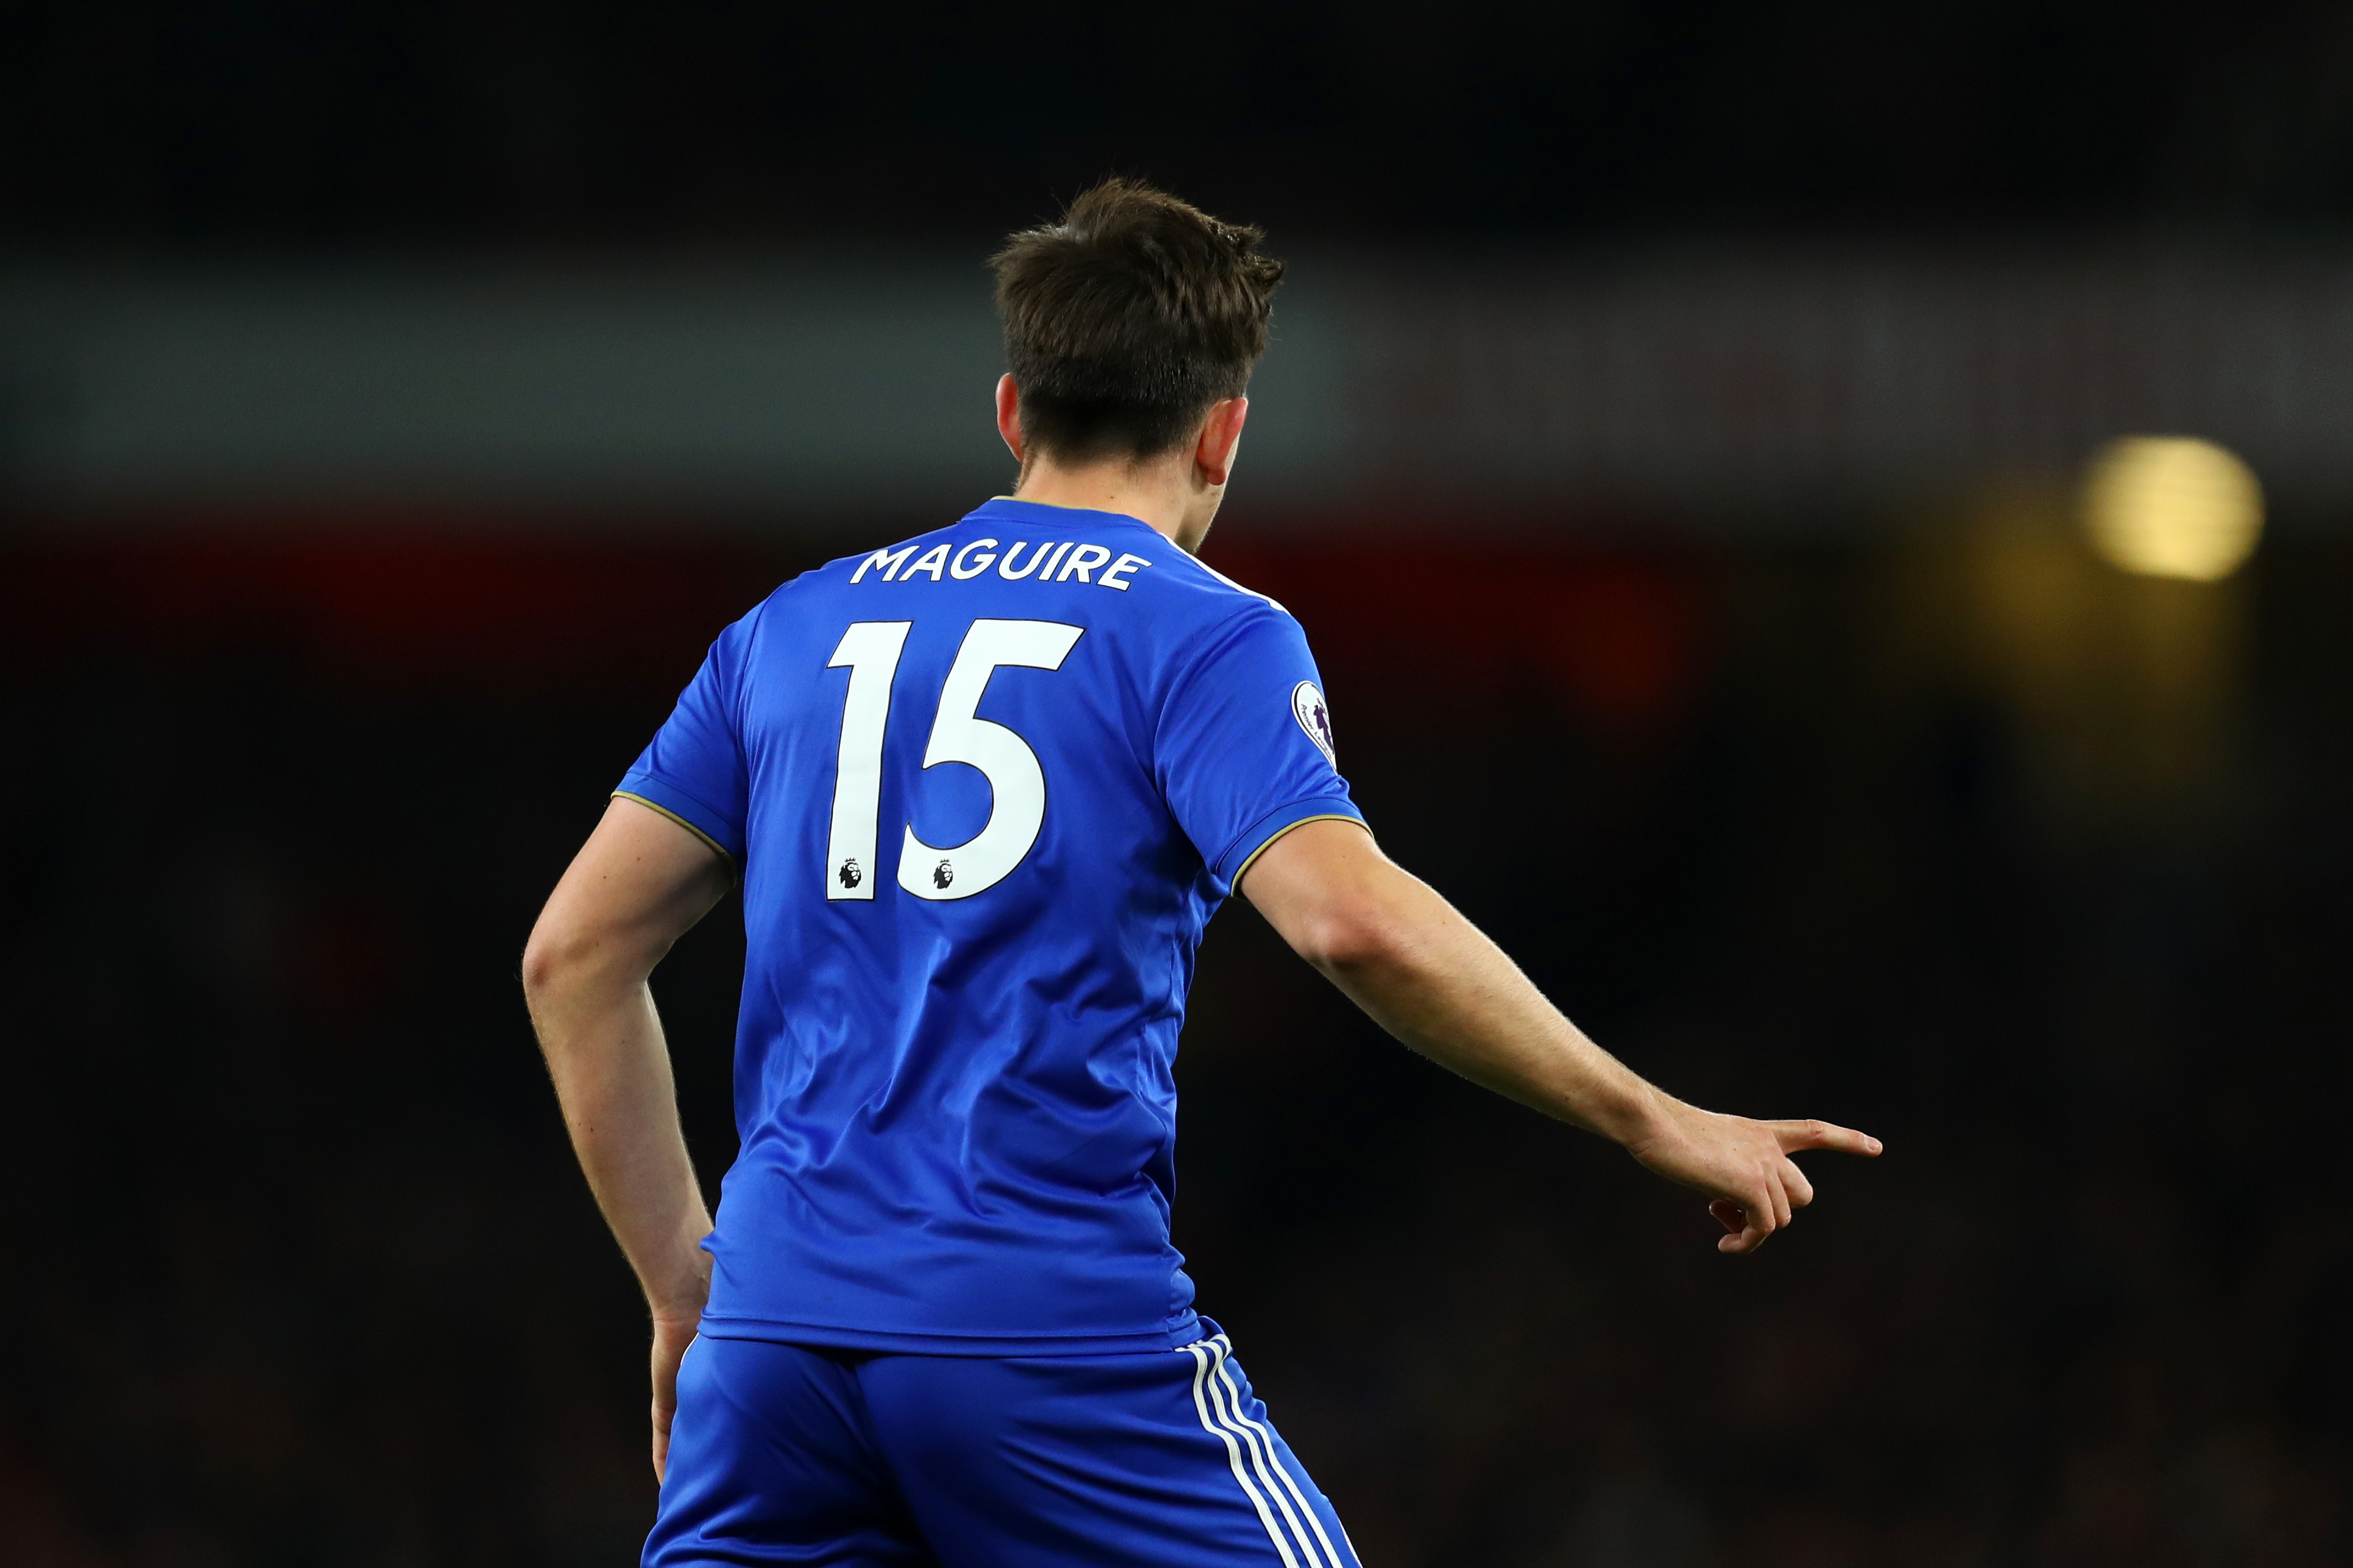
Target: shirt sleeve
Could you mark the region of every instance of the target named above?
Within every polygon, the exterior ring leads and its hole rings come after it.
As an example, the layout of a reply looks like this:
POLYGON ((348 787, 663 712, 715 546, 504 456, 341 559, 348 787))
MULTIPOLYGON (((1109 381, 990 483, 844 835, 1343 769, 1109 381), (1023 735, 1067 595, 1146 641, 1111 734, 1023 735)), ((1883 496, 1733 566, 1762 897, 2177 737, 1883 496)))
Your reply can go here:
POLYGON ((741 733, 739 700, 744 656, 751 638, 756 612, 727 628, 712 645, 701 668, 681 696, 673 711, 614 792, 650 806, 697 833, 740 868, 744 858, 748 795, 748 773, 741 733))
POLYGON ((1246 612, 1214 630, 1176 675, 1159 721, 1156 763, 1164 798, 1226 893, 1258 853, 1289 829, 1320 817, 1364 821, 1335 766, 1330 719, 1316 668, 1299 625, 1286 614, 1271 606, 1246 612))

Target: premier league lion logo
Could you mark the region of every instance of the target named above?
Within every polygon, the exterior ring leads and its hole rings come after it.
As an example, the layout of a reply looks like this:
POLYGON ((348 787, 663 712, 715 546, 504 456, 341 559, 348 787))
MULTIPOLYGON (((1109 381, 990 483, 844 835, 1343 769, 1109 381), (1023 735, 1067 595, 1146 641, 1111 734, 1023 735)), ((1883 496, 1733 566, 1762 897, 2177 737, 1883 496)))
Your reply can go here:
POLYGON ((856 858, 845 858, 837 871, 838 879, 845 889, 855 889, 862 880, 862 870, 856 858))
POLYGON ((933 879, 935 888, 943 890, 950 887, 954 879, 952 863, 946 858, 939 861, 933 873, 933 879))
POLYGON ((1328 708, 1323 694, 1314 682, 1303 681, 1296 686, 1291 698, 1293 714, 1301 728, 1330 763, 1336 766, 1336 758, 1328 708))

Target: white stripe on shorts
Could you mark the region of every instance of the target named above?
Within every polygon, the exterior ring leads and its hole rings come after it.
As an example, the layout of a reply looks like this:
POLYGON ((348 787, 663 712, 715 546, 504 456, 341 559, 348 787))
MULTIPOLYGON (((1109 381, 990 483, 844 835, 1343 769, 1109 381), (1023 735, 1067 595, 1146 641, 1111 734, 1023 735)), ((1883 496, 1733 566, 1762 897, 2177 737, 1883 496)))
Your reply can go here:
POLYGON ((1241 1439, 1262 1487, 1282 1514, 1309 1568, 1326 1568, 1324 1559, 1318 1556, 1291 1504, 1270 1473, 1271 1444, 1261 1447, 1263 1430, 1242 1416, 1239 1393, 1227 1364, 1229 1342, 1218 1338, 1210 1342, 1214 1359, 1209 1384, 1210 1404, 1221 1425, 1241 1439))
MULTIPOLYGON (((1272 1435, 1244 1414, 1239 1394, 1225 1362, 1226 1354, 1220 1353, 1216 1373, 1224 1384, 1229 1395, 1235 1418, 1256 1434, 1264 1445, 1268 1461, 1321 1543, 1325 1560, 1335 1568, 1341 1568, 1343 1561, 1335 1551, 1314 1510, 1308 1503, 1274 1447, 1272 1435)), ((1215 1341, 1229 1354, 1231 1342, 1222 1334, 1215 1341)), ((1300 1542, 1303 1548, 1307 1544, 1303 1534, 1300 1542)))
MULTIPOLYGON (((1206 1340, 1181 1348, 1195 1359, 1196 1368, 1192 1384, 1193 1399, 1204 1430, 1221 1439, 1227 1450, 1233 1475, 1251 1502, 1286 1568, 1301 1568, 1297 1559, 1262 1495, 1252 1483, 1243 1465, 1241 1448, 1233 1432, 1212 1419, 1204 1391, 1215 1354, 1222 1362, 1223 1349, 1206 1340)), ((1321 1568, 1311 1562, 1310 1568, 1321 1568)))

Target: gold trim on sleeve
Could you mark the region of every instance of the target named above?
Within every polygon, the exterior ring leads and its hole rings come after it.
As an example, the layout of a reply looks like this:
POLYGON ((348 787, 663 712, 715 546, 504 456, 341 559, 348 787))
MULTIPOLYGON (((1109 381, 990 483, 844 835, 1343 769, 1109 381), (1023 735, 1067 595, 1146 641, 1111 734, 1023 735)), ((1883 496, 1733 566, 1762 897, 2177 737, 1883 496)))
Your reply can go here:
POLYGON ((1334 813, 1304 816, 1284 826, 1273 833, 1251 853, 1236 871, 1229 885, 1238 890, 1244 877, 1255 862, 1268 848, 1293 831, 1310 823, 1335 820, 1351 823, 1365 830, 1369 837, 1371 833, 1369 826, 1357 816, 1334 813))
POLYGON ((740 874, 735 857, 703 830, 677 813, 649 799, 631 792, 616 790, 611 798, 630 800, 663 816, 685 828, 718 854, 740 880, 740 874))

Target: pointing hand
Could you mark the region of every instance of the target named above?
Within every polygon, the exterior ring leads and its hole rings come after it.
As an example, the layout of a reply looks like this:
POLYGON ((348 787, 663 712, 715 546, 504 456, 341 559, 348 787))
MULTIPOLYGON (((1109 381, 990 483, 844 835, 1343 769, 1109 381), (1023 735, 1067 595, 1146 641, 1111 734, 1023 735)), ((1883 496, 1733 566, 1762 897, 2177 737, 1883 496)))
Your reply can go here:
POLYGON ((1825 1150, 1874 1157, 1882 1152, 1881 1142, 1859 1131, 1817 1121, 1757 1121, 1707 1111, 1669 1100, 1652 1133, 1628 1146, 1639 1163, 1664 1177, 1710 1195, 1709 1209, 1728 1233, 1717 1239, 1718 1250, 1728 1254, 1753 1252, 1813 1199, 1813 1186, 1791 1158, 1798 1153, 1825 1150))

